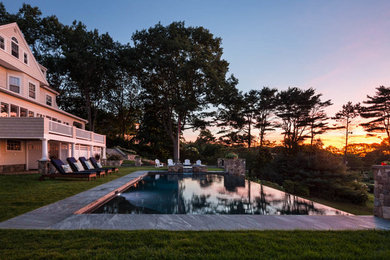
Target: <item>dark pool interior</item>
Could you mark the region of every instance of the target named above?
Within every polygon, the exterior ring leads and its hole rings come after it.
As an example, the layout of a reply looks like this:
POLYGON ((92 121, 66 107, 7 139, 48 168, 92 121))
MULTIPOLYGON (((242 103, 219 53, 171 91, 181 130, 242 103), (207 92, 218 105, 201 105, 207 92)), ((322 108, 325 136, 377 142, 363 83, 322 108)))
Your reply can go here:
POLYGON ((283 192, 257 183, 249 181, 240 176, 217 174, 160 174, 150 173, 140 181, 98 208, 92 213, 111 214, 248 214, 271 215, 342 215, 347 213, 331 208, 321 204, 292 195, 283 192))

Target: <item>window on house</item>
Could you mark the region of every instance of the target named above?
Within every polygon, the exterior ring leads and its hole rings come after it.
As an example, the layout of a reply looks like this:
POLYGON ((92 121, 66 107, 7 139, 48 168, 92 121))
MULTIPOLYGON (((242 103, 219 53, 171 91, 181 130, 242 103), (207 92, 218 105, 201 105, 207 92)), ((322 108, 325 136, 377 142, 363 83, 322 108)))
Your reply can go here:
POLYGON ((20 117, 27 117, 28 115, 28 110, 24 108, 21 107, 20 110, 20 117))
POLYGON ((10 90, 16 93, 20 93, 20 78, 15 77, 11 76, 9 78, 9 90, 10 90))
POLYGON ((5 41, 3 37, 1 35, 0 38, 0 48, 4 50, 5 50, 5 41))
POLYGON ((19 58, 19 48, 17 39, 14 37, 12 37, 11 46, 11 53, 14 57, 19 58))
POLYGON ((43 117, 42 114, 37 113, 36 116, 37 117, 43 117))
POLYGON ((46 116, 46 118, 48 118, 49 120, 53 119, 49 116, 46 116))
POLYGON ((7 150, 10 151, 21 151, 21 141, 15 140, 7 140, 7 150))
POLYGON ((30 83, 29 84, 29 96, 30 98, 34 98, 35 100, 36 96, 36 88, 34 84, 30 83))
POLYGON ((73 123, 73 127, 74 126, 78 128, 82 129, 82 124, 74 121, 73 123))
POLYGON ((24 53, 24 63, 27 64, 28 64, 28 57, 27 53, 24 53))
POLYGON ((19 107, 15 105, 12 105, 11 103, 10 110, 10 117, 18 117, 19 115, 19 107))
POLYGON ((52 97, 48 95, 46 95, 46 104, 50 106, 52 106, 52 97))
POLYGON ((28 117, 34 117, 34 112, 30 111, 28 111, 28 117))
POLYGON ((0 105, 0 117, 8 117, 9 109, 9 104, 1 102, 0 105))

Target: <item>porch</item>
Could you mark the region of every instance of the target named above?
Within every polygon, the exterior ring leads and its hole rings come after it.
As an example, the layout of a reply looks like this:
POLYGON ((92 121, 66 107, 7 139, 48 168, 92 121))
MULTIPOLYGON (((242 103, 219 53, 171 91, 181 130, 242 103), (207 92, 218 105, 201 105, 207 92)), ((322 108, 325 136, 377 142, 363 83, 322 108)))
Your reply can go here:
POLYGON ((105 159, 106 153, 106 140, 105 136, 86 130, 52 121, 46 118, 0 118, 0 168, 5 169, 29 170, 34 169, 38 169, 38 161, 47 161, 53 157, 64 160, 68 157, 72 156, 77 158, 81 156, 88 157, 98 154, 100 158, 105 159))

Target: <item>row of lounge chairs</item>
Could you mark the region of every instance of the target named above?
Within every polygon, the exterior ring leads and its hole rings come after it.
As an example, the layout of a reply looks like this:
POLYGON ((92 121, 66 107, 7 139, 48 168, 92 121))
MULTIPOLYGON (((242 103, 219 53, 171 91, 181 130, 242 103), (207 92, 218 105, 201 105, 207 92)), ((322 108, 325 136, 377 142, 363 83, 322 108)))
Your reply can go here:
POLYGON ((50 178, 62 177, 71 178, 88 178, 88 180, 95 179, 98 177, 103 177, 114 172, 118 172, 118 168, 103 168, 101 164, 92 156, 89 160, 84 157, 80 157, 78 161, 73 157, 68 157, 67 160, 68 164, 65 164, 62 160, 58 159, 51 159, 51 163, 55 168, 57 172, 52 174, 44 175, 40 176, 40 181, 47 177, 50 178))

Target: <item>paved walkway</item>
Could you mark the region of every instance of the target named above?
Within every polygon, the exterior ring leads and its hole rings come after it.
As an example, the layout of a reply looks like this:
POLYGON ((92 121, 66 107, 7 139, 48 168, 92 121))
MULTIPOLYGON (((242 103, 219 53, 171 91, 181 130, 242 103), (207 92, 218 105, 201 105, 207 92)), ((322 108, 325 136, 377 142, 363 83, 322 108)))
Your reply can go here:
POLYGON ((152 214, 135 215, 119 214, 86 214, 76 215, 74 213, 87 205, 108 194, 113 192, 120 187, 129 182, 146 175, 148 171, 138 171, 65 199, 8 220, 0 223, 0 228, 5 229, 43 229, 66 230, 91 229, 118 230, 139 230, 148 229, 171 230, 292 230, 356 230, 373 229, 390 230, 390 221, 370 216, 320 216, 286 215, 279 216, 271 215, 174 215, 152 214))

